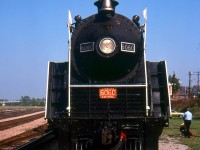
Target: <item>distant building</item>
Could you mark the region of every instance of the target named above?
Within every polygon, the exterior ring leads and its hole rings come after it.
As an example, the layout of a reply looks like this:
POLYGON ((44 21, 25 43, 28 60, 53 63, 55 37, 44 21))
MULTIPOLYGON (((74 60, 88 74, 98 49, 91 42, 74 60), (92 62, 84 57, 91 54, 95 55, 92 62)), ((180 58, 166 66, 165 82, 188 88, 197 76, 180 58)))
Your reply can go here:
POLYGON ((0 99, 0 106, 5 106, 5 102, 9 101, 5 99, 0 99))
POLYGON ((193 99, 194 98, 200 98, 200 86, 195 85, 190 89, 190 93, 189 91, 189 87, 187 86, 181 86, 177 93, 175 93, 172 95, 171 96, 171 100, 179 100, 177 99, 181 100, 179 99, 185 100, 183 99, 188 99, 189 97, 193 99))
POLYGON ((173 94, 172 96, 171 94, 171 100, 183 100, 188 99, 188 95, 187 88, 186 86, 181 86, 178 91, 178 92, 173 94))
POLYGON ((193 86, 193 87, 191 91, 191 93, 192 93, 194 97, 200 97, 200 86, 197 85, 193 86))
POLYGON ((19 104, 21 102, 19 101, 14 101, 4 100, 0 100, 0 106, 15 106, 19 104))
POLYGON ((181 86, 177 94, 177 98, 180 99, 187 99, 188 98, 187 87, 185 86, 181 86))

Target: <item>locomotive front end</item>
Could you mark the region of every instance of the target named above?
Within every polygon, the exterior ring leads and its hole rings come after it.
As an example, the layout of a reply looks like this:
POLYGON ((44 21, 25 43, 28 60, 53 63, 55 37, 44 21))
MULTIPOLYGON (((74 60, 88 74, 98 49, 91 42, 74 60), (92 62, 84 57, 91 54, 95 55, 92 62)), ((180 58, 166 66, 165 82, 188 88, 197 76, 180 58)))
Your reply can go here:
POLYGON ((132 20, 122 15, 115 12, 115 8, 119 3, 115 0, 97 0, 94 4, 98 9, 98 13, 83 19, 79 15, 75 17, 75 23, 70 24, 69 29, 70 33, 69 52, 69 62, 59 63, 50 62, 49 65, 47 90, 46 115, 50 129, 54 130, 58 138, 60 149, 75 150, 123 150, 145 149, 154 150, 158 149, 158 139, 164 127, 168 125, 168 119, 170 110, 170 106, 166 63, 165 61, 155 62, 146 61, 144 46, 144 25, 140 26, 139 21, 139 16, 135 15, 132 20))
POLYGON ((72 39, 72 60, 73 68, 75 72, 83 81, 96 83, 101 82, 126 82, 135 75, 136 71, 139 67, 139 66, 143 52, 143 41, 142 35, 138 26, 129 19, 124 16, 115 13, 115 6, 119 3, 115 1, 98 1, 94 4, 98 7, 98 14, 93 15, 85 19, 76 21, 76 26, 73 30, 72 39))

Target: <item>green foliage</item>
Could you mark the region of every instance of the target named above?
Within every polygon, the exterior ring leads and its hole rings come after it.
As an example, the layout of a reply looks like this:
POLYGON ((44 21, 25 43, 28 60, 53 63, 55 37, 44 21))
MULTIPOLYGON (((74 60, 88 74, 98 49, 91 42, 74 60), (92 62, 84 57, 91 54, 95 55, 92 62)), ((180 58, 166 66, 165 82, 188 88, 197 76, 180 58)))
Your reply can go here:
POLYGON ((200 101, 199 99, 189 100, 185 99, 187 100, 177 100, 171 101, 171 105, 172 109, 182 112, 184 112, 186 107, 189 107, 191 112, 193 113, 193 116, 197 116, 200 117, 200 101))
POLYGON ((21 96, 20 103, 21 101, 20 105, 23 106, 44 106, 45 104, 45 98, 39 99, 40 98, 34 99, 36 98, 31 98, 28 96, 21 96))
POLYGON ((191 137, 193 138, 188 138, 182 137, 181 138, 179 129, 182 122, 183 124, 183 120, 180 118, 172 118, 174 119, 170 119, 170 126, 165 128, 164 129, 162 135, 166 135, 170 137, 179 141, 181 141, 179 142, 185 145, 187 145, 193 150, 199 150, 200 133, 200 129, 199 131, 200 125, 200 118, 194 118, 192 121, 192 125, 191 123, 190 131, 195 135, 191 137))
POLYGON ((172 85, 172 93, 177 93, 180 88, 180 84, 179 80, 181 80, 177 78, 175 73, 174 71, 173 75, 169 75, 169 81, 172 85))

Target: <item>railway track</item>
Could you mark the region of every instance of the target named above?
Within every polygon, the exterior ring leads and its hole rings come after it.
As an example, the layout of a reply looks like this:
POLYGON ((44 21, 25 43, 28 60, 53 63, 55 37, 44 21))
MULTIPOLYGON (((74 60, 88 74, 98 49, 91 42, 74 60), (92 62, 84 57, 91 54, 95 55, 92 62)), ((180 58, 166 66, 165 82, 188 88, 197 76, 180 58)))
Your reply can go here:
POLYGON ((41 112, 36 112, 29 114, 31 113, 21 116, 13 117, 9 117, 0 120, 0 150, 6 150, 15 149, 16 147, 26 143, 35 138, 37 138, 45 134, 46 128, 47 130, 47 125, 44 119, 44 111, 39 111, 41 112))
POLYGON ((20 116, 34 113, 42 111, 44 111, 44 108, 16 108, 12 109, 1 109, 0 112, 0 121, 1 119, 5 119, 7 118, 20 116))
POLYGON ((42 136, 25 144, 21 146, 16 148, 16 150, 36 150, 34 149, 41 150, 54 150, 58 149, 58 146, 56 138, 53 132, 54 131, 50 131, 46 133, 42 136))
POLYGON ((31 114, 19 117, 14 118, 4 119, 0 120, 0 131, 1 131, 17 126, 25 123, 30 122, 37 119, 44 117, 44 112, 39 112, 37 113, 33 114, 35 115, 31 114))
POLYGON ((47 125, 45 124, 43 125, 42 125, 38 127, 25 132, 15 136, 9 138, 1 141, 0 144, 0 149, 4 150, 5 149, 13 149, 20 146, 21 145, 26 143, 30 140, 34 138, 42 136, 44 133, 45 135, 45 130, 47 129, 47 125))

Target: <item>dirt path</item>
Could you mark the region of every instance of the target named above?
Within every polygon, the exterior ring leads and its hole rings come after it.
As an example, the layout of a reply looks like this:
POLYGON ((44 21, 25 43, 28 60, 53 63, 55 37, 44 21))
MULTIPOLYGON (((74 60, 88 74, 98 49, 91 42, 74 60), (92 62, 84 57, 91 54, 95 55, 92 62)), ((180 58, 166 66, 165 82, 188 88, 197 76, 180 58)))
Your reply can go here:
POLYGON ((192 150, 186 145, 184 145, 179 142, 179 141, 169 137, 169 136, 164 135, 163 137, 163 134, 160 138, 161 140, 159 142, 159 150, 192 150))

